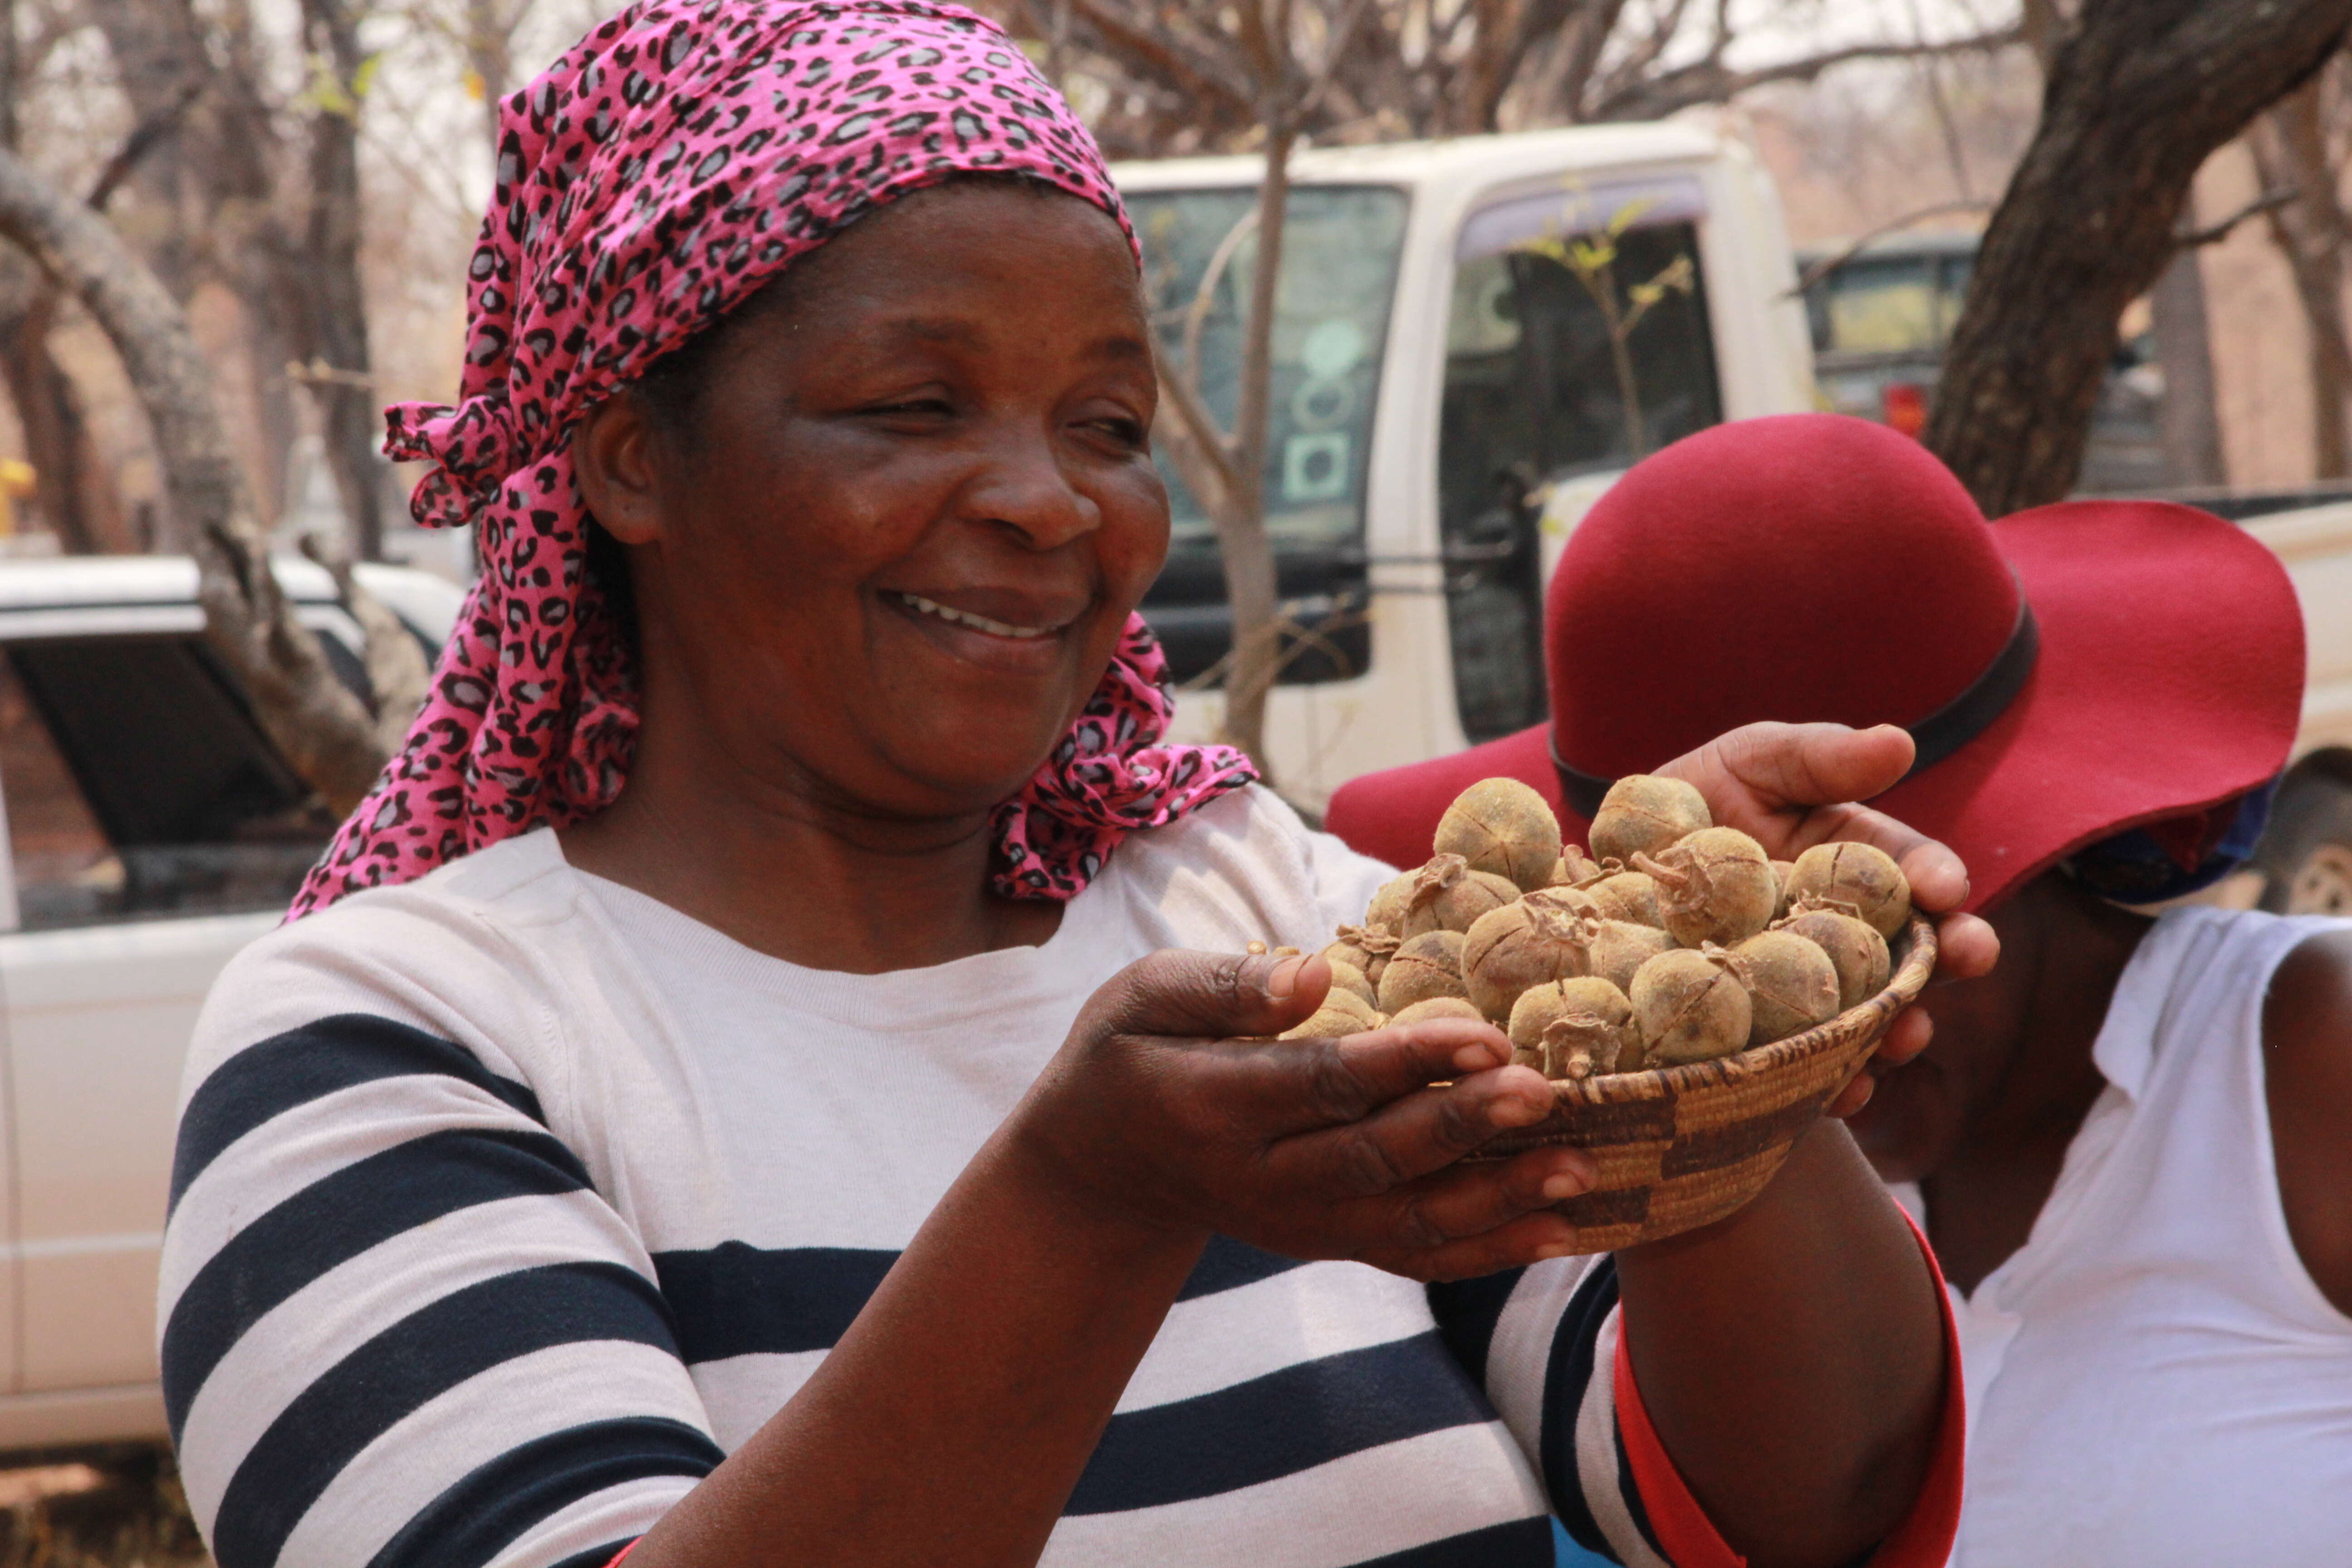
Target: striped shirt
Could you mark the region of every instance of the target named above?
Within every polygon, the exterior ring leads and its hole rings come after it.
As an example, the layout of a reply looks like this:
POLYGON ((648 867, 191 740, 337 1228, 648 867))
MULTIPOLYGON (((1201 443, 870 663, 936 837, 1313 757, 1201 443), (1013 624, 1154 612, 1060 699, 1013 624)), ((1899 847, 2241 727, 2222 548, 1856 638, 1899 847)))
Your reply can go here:
MULTIPOLYGON (((1045 943, 878 976, 806 970, 751 951, 654 900, 569 867, 548 832, 502 843, 405 887, 364 893, 256 943, 225 973, 202 1017, 187 1072, 160 1289, 164 1388, 189 1501, 222 1568, 602 1568, 793 1395, 856 1316, 902 1247, 1058 1047, 1087 995, 1126 963, 1168 946, 1234 952, 1254 938, 1313 947, 1363 908, 1388 869, 1304 828, 1275 797, 1254 788, 1127 843, 1045 943)), ((1606 1259, 1566 1259, 1465 1284, 1427 1288, 1357 1264, 1294 1262, 1222 1237, 1210 1246, 1126 1390, 1045 1552, 1045 1563, 1264 1568, 1551 1564, 1554 1512, 1578 1540, 1628 1564, 1661 1562, 1659 1507, 1705 1530, 1640 1415, 1616 1348, 1614 1273, 1606 1259)))

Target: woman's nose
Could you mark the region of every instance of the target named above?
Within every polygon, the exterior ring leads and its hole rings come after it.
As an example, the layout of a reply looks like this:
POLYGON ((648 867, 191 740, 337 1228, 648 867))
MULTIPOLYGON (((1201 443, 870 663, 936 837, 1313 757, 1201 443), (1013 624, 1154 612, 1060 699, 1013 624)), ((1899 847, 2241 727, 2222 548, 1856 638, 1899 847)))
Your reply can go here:
POLYGON ((1044 434, 1008 434, 990 445, 979 470, 964 491, 961 510, 970 521, 1011 531, 1031 550, 1052 551, 1101 526, 1099 505, 1072 484, 1052 441, 1044 434))

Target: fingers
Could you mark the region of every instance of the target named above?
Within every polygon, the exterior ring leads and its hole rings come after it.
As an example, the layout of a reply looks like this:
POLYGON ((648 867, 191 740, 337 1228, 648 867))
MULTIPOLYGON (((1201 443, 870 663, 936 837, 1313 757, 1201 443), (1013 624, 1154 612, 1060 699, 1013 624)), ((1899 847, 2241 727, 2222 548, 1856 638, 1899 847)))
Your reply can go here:
POLYGON ((1255 1077, 1247 1090, 1265 1102, 1283 1107, 1290 1113, 1282 1129, 1286 1133, 1355 1122, 1375 1110, 1433 1083, 1484 1074, 1510 1061, 1508 1040, 1492 1026, 1459 1018, 1437 1019, 1337 1037, 1279 1041, 1254 1050, 1237 1065, 1255 1077))
POLYGON ((1990 923, 1975 915, 1962 914, 1948 916, 1937 923, 1938 947, 1936 978, 1939 981, 1973 979, 1990 973, 2000 960, 2000 936, 1990 923))
POLYGON ((1843 1086, 1824 1109, 1825 1115, 1841 1120, 1852 1117, 1866 1106, 1874 1092, 1876 1079, 1869 1073, 1863 1072, 1857 1074, 1843 1086))
POLYGON ((1878 1079, 1916 1058, 1933 1042, 1933 1019, 1924 1009, 1914 1006, 1896 1016, 1874 1054, 1825 1106, 1825 1114, 1841 1119, 1849 1118, 1863 1109, 1873 1096, 1878 1079))
POLYGON ((1872 1060, 1872 1066, 1898 1067, 1912 1060, 1927 1048, 1933 1037, 1933 1019, 1924 1009, 1914 1006, 1906 1009, 1893 1021, 1872 1060))
POLYGON ((1859 731, 1840 724, 1759 722, 1735 729, 1657 771, 1685 779, 1700 790, 1719 820, 1790 806, 1820 805, 1869 798, 1898 783, 1910 765, 1916 750, 1908 734, 1896 726, 1884 725, 1859 731))
POLYGON ((1082 1025, 1112 1033, 1168 1037, 1225 1038, 1276 1035, 1308 1018, 1326 995, 1331 979, 1328 963, 1318 955, 1282 958, 1166 950, 1141 960, 1118 973, 1090 999, 1082 1025))
POLYGON ((1840 804, 1807 809, 1801 816, 1781 819, 1780 851, 1788 858, 1820 843, 1857 842, 1878 847, 1897 862, 1912 889, 1914 903, 1930 914, 1957 907, 1967 900, 1969 885, 1965 865, 1950 848, 1885 814, 1857 804, 1840 804))
POLYGON ((1368 1197, 1386 1193, 1455 1163, 1499 1132, 1532 1125, 1551 1112, 1557 1098, 1541 1075, 1522 1065, 1474 1074, 1440 1088, 1407 1096, 1361 1119, 1284 1139, 1268 1149, 1267 1166, 1341 1197, 1368 1197))
POLYGON ((1557 1148, 1528 1151, 1507 1161, 1458 1165, 1399 1191, 1391 1201, 1399 1237, 1417 1247, 1433 1249, 1451 1242, 1486 1235, 1518 1218, 1590 1191, 1598 1174, 1593 1160, 1581 1151, 1557 1148))
POLYGON ((1481 1277, 1552 1258, 1599 1249, 1581 1245, 1577 1228, 1557 1214, 1538 1211, 1484 1234, 1426 1249, 1371 1254, 1365 1259, 1389 1271, 1423 1281, 1441 1281, 1481 1277))

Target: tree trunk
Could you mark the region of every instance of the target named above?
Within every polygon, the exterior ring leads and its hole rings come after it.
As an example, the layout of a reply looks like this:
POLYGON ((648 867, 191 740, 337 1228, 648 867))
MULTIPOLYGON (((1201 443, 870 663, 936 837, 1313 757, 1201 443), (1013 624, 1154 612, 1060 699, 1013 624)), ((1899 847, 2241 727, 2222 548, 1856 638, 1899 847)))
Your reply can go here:
POLYGON ((1286 123, 1269 126, 1256 227, 1256 256, 1244 342, 1234 441, 1235 483, 1227 495, 1227 504, 1211 512, 1220 544, 1233 626, 1232 658, 1226 681, 1226 738, 1251 755, 1268 784, 1274 782, 1264 733, 1265 707, 1279 669, 1278 589, 1276 563, 1265 521, 1265 477, 1268 452, 1272 340, 1277 302, 1293 132, 1286 123))
POLYGON ((2295 199, 2268 212, 2271 237, 2289 265, 2305 320, 2311 394, 2315 479, 2338 479, 2352 473, 2352 445, 2347 445, 2347 409, 2352 403, 2352 341, 2347 341, 2344 291, 2347 220, 2336 191, 2321 110, 2322 78, 2316 78, 2283 100, 2252 128, 2247 139, 2264 190, 2294 190, 2295 199))
POLYGON ((0 373, 22 428, 27 458, 35 473, 36 502, 39 515, 68 553, 121 553, 137 550, 110 475, 91 435, 78 388, 50 352, 49 333, 54 322, 55 296, 44 286, 26 290, 23 299, 0 310, 0 373))
POLYGON ((347 521, 349 547, 361 560, 382 560, 385 521, 384 466, 376 458, 381 434, 367 332, 367 312, 360 268, 362 218, 357 155, 359 104, 354 85, 362 62, 353 16, 337 0, 301 0, 308 38, 334 77, 341 100, 325 103, 310 117, 308 194, 310 207, 302 248, 302 348, 312 373, 309 387, 320 418, 324 451, 347 521))
POLYGON ((2123 308, 2152 285, 2173 252, 2173 232, 2193 177, 2209 154, 2326 62, 2352 22, 2352 0, 2084 0, 2078 22, 2055 52, 2038 128, 1988 229, 1946 361, 1926 438, 1992 517, 2063 498, 2074 487, 2096 397, 2115 349, 2123 308))
POLYGON ((520 8, 503 11, 495 0, 467 0, 464 12, 466 31, 465 47, 468 64, 480 86, 486 121, 486 138, 495 155, 501 102, 512 89, 511 37, 520 15, 520 8))
POLYGON ((2178 487, 2217 488, 2229 483, 2218 402, 2200 248, 2183 247, 2161 274, 2151 297, 2156 354, 2164 377, 2161 426, 2168 484, 2178 487))
MULTIPOLYGON (((85 12, 105 38, 117 82, 138 121, 165 111, 191 80, 209 79, 215 73, 184 6, 171 0, 107 0, 85 12)), ((142 247, 148 265, 174 299, 184 303, 194 292, 201 274, 196 238, 189 233, 182 203, 189 172, 210 164, 202 149, 176 137, 142 160, 127 183, 150 218, 142 247)))
MULTIPOLYGON (((125 522, 119 493, 91 437, 79 390, 50 351, 49 333, 55 322, 57 296, 44 277, 19 258, 0 268, 0 374, 18 419, 35 481, 35 500, 41 520, 68 553, 119 552, 135 548, 125 522)), ((18 132, 16 105, 18 73, 13 0, 0 0, 0 150, 16 151, 18 132)))
POLYGON ((174 522, 196 557, 208 640, 243 679, 262 725, 291 765, 337 810, 349 811, 372 785, 386 755, 365 706, 336 679, 315 637, 297 622, 273 574, 250 496, 213 400, 210 374, 176 302, 105 221, 53 188, 11 154, 0 151, 0 235, 24 249, 59 289, 77 296, 111 341, 148 418, 174 522))

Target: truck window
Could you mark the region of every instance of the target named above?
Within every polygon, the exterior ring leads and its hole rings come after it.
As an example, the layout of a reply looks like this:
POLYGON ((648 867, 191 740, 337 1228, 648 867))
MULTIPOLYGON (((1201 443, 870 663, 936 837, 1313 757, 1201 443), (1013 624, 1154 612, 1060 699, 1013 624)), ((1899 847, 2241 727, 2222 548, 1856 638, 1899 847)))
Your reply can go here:
POLYGON ((1816 286, 1809 300, 1817 352, 1900 352, 1940 349, 1948 331, 1937 290, 1935 258, 1850 263, 1816 286))
POLYGON ((1661 447, 1721 420, 1721 405, 1695 222, 1666 222, 1631 227, 1582 252, 1574 236, 1467 257, 1458 263, 1451 299, 1440 436, 1439 499, 1457 708, 1467 737, 1481 742, 1540 721, 1546 711, 1538 524, 1545 486, 1552 480, 1622 468, 1661 447))
MULTIPOLYGON (((1368 451, 1407 208, 1404 194, 1390 187, 1301 186, 1289 195, 1272 349, 1271 407, 1264 494, 1286 614, 1315 636, 1292 639, 1280 679, 1287 683, 1346 679, 1360 673, 1369 652, 1363 532, 1368 451)), ((1133 194, 1127 201, 1143 246, 1147 290, 1162 349, 1172 367, 1187 364, 1187 337, 1197 340, 1197 384, 1213 417, 1230 430, 1237 402, 1244 326, 1257 251, 1251 227, 1257 196, 1254 186, 1133 194)), ((1212 521, 1162 454, 1173 521, 1169 561, 1142 606, 1166 648, 1174 677, 1185 680, 1211 669, 1231 647, 1222 563, 1212 521)))
POLYGON ((218 913, 283 907, 331 836, 335 822, 265 738, 236 689, 197 638, 149 637, 24 642, 8 646, 0 663, 0 789, 5 795, 22 929, 42 930, 168 914, 218 913))

